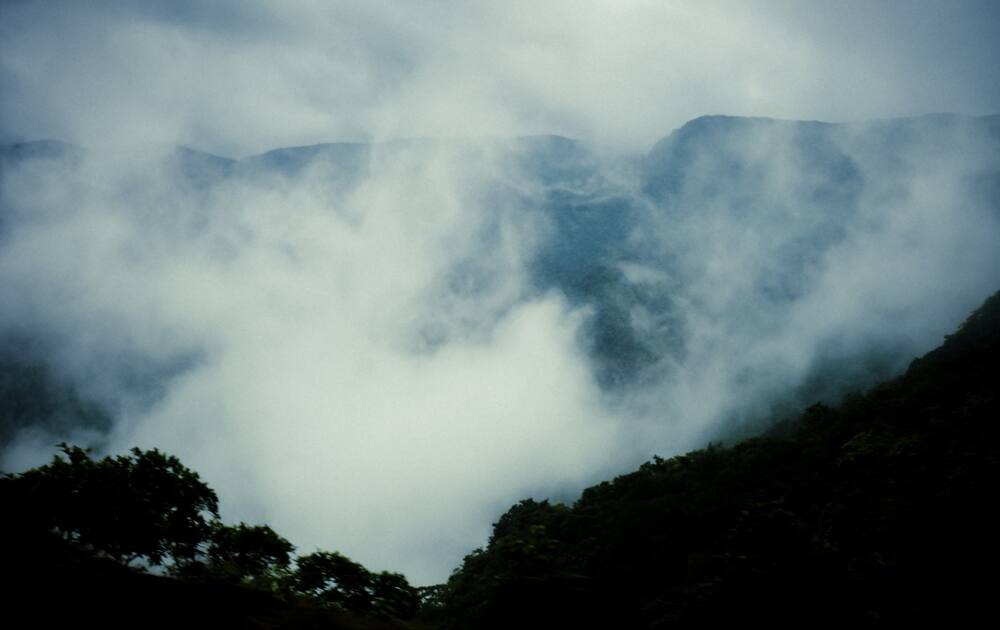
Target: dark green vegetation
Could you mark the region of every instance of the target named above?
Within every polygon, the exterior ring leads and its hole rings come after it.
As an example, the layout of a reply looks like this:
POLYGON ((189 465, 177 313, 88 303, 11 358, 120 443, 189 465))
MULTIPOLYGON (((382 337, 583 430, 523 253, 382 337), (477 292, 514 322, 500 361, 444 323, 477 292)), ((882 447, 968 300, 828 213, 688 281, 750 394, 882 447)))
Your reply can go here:
POLYGON ((23 614, 40 626, 77 620, 111 627, 192 626, 319 628, 416 627, 420 624, 449 628, 591 627, 610 628, 822 627, 835 628, 961 627, 985 612, 994 582, 989 573, 1000 557, 992 516, 1000 470, 996 424, 1000 378, 1000 293, 993 296, 937 349, 912 363, 904 375, 833 407, 814 405, 797 418, 728 448, 717 445, 669 459, 656 458, 634 472, 587 489, 572 507, 525 499, 500 518, 486 547, 470 554, 446 584, 420 591, 392 572, 375 574, 340 554, 322 551, 293 559, 291 544, 267 526, 222 525, 214 492, 176 459, 154 450, 94 460, 83 449, 67 446, 49 465, 0 479, 4 507, 3 558, 13 584, 4 591, 10 614, 23 614), (136 567, 159 568, 156 576, 136 567))
POLYGON ((93 460, 84 449, 63 444, 61 455, 45 466, 0 478, 0 497, 5 509, 2 553, 9 576, 18 579, 4 593, 13 610, 44 626, 74 620, 107 627, 200 626, 207 620, 229 627, 408 627, 399 620, 413 618, 420 606, 420 594, 402 575, 388 572, 373 573, 340 554, 321 551, 293 559, 293 546, 268 526, 220 523, 216 493, 176 458, 154 450, 133 449, 129 455, 93 460))
POLYGON ((913 362, 902 377, 850 398, 836 408, 813 405, 799 419, 726 449, 718 445, 667 460, 657 458, 634 472, 587 489, 572 507, 526 500, 511 508, 496 524, 488 546, 468 556, 440 593, 448 626, 461 628, 556 627, 655 628, 782 627, 878 628, 959 627, 987 609, 995 580, 989 573, 998 561, 998 543, 992 516, 1000 477, 997 425, 1000 384, 1000 297, 997 293, 938 349, 913 362))

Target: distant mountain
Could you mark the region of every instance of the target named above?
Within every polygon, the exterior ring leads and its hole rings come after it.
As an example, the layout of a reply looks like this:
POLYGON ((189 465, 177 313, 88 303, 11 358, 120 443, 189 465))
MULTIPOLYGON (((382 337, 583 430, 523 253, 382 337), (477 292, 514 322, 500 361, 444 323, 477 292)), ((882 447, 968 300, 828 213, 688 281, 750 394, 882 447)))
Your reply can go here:
POLYGON ((793 409, 816 398, 833 403, 845 393, 898 373, 910 358, 927 350, 943 329, 929 335, 925 322, 958 322, 962 310, 943 315, 945 304, 969 309, 996 284, 1000 258, 992 254, 1000 223, 1000 117, 930 116, 839 124, 720 116, 695 118, 655 144, 639 165, 645 230, 615 252, 616 259, 643 269, 662 270, 667 291, 656 291, 647 283, 633 283, 638 306, 652 315, 636 339, 657 358, 651 369, 659 373, 713 354, 718 340, 726 339, 725 364, 713 369, 734 370, 732 385, 758 401, 733 414, 751 433, 760 428, 753 416, 767 417, 778 408, 793 409), (782 360, 796 349, 809 359, 807 369, 791 368, 784 379, 782 360), (711 340, 698 345, 700 331, 713 330, 711 340), (952 298, 935 295, 932 285, 943 286, 952 298), (757 353, 772 356, 759 362, 751 357, 757 353))
POLYGON ((171 168, 176 169, 177 179, 197 188, 204 188, 216 185, 232 175, 238 162, 234 160, 195 150, 185 147, 177 147, 172 154, 167 156, 166 161, 171 168))
MULTIPOLYGON (((921 152, 924 156, 938 159, 968 148, 962 141, 973 137, 986 149, 1000 142, 1000 115, 977 117, 936 114, 922 117, 880 120, 852 123, 831 123, 723 116, 704 116, 690 121, 655 144, 646 157, 643 166, 643 185, 647 195, 667 203, 677 203, 686 196, 701 199, 708 193, 712 199, 731 190, 732 199, 742 198, 748 202, 763 195, 775 170, 770 166, 778 156, 782 166, 791 165, 808 186, 792 191, 813 202, 839 206, 851 204, 874 168, 891 177, 901 175, 907 167, 908 152, 921 152), (694 184, 705 184, 704 188, 695 192, 694 184)), ((990 170, 996 164, 983 164, 984 170, 990 170)))

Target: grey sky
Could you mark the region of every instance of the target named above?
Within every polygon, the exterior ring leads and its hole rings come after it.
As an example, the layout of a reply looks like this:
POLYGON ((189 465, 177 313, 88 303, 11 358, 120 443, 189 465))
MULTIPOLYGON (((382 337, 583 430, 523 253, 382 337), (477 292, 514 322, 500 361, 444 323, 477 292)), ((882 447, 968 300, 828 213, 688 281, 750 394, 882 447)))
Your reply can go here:
POLYGON ((474 3, 270 2, 247 0, 215 2, 5 2, 0 10, 0 137, 7 139, 58 138, 82 143, 140 141, 180 143, 219 153, 241 155, 275 147, 326 141, 408 136, 453 136, 561 133, 617 148, 641 150, 690 118, 709 113, 834 120, 903 116, 938 111, 979 114, 1000 110, 1000 84, 996 62, 1000 10, 996 2, 649 2, 641 0, 474 3))

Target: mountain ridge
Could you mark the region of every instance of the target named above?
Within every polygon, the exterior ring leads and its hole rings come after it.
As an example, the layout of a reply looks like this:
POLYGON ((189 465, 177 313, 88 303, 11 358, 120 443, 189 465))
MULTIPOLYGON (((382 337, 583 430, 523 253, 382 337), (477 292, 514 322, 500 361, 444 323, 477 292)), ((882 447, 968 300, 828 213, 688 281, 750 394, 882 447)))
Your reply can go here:
MULTIPOLYGON (((648 156, 677 133, 708 125, 745 122, 752 123, 796 124, 823 127, 853 127, 872 124, 894 124, 902 122, 937 121, 959 122, 964 121, 978 121, 1000 124, 1000 114, 986 114, 976 115, 945 112, 935 112, 919 115, 832 122, 819 120, 782 118, 725 114, 706 114, 690 119, 653 142, 649 149, 634 154, 648 156)), ((186 144, 173 145, 175 149, 219 160, 236 163, 248 160, 258 160, 276 152, 320 152, 324 149, 346 147, 366 147, 426 142, 439 143, 480 141, 489 142, 554 142, 558 144, 584 144, 585 140, 557 134, 541 133, 497 138, 438 139, 430 138, 408 138, 404 137, 372 142, 361 141, 339 140, 300 145, 282 145, 240 157, 228 156, 195 148, 186 144)), ((85 150, 82 145, 56 139, 39 139, 0 143, 0 151, 12 149, 22 150, 32 147, 46 146, 52 148, 59 145, 77 150, 85 150)))

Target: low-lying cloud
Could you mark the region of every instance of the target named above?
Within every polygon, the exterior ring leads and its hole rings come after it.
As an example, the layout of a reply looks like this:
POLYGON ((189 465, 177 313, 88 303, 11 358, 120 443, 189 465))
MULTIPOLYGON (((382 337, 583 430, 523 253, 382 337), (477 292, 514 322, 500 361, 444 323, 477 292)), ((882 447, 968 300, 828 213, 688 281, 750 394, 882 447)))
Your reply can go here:
MULTIPOLYGON (((942 116, 845 125, 717 118, 694 121, 660 144, 649 157, 646 186, 657 202, 633 249, 663 275, 653 277, 674 304, 661 326, 675 328, 681 342, 667 352, 658 386, 641 392, 669 417, 682 418, 705 429, 699 440, 755 428, 754 420, 818 399, 833 401, 850 389, 866 386, 903 368, 910 359, 935 347, 1000 282, 1000 221, 995 194, 1000 164, 998 120, 942 116)), ((651 334, 658 323, 653 312, 651 334)))
MULTIPOLYGON (((577 484, 608 468, 622 428, 602 405, 600 391, 579 346, 578 331, 585 313, 570 307, 558 293, 538 293, 524 279, 524 263, 544 225, 522 208, 487 207, 479 192, 506 170, 504 163, 453 145, 391 146, 373 157, 372 173, 341 199, 326 197, 312 174, 262 187, 251 181, 227 181, 203 198, 188 194, 153 160, 129 168, 85 158, 82 180, 98 183, 78 192, 71 209, 48 203, 49 191, 25 192, 17 201, 34 208, 31 218, 8 224, 0 259, 7 331, 28 320, 35 333, 50 340, 48 355, 92 396, 121 412, 107 448, 158 447, 179 455, 221 491, 227 517, 269 522, 304 548, 338 548, 371 565, 401 569, 420 581, 434 579, 482 539, 502 500, 577 484), (136 363, 161 376, 158 396, 129 381, 136 363), (475 285, 453 281, 475 259, 475 285)), ((49 163, 45 191, 55 190, 74 177, 49 163)))

